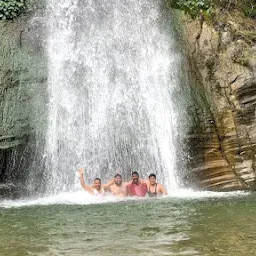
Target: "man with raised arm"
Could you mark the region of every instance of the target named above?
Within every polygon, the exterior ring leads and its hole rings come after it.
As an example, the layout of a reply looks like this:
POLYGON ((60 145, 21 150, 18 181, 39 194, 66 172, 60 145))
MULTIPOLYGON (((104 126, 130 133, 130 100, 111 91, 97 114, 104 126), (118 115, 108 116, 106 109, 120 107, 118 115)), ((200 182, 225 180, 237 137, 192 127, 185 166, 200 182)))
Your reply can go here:
POLYGON ((101 195, 103 196, 105 192, 104 189, 101 184, 101 180, 99 178, 95 178, 92 186, 85 184, 84 177, 84 169, 82 168, 80 168, 78 172, 79 172, 80 183, 83 189, 90 193, 90 194, 95 195, 101 195))
POLYGON ((168 195, 168 194, 165 188, 161 184, 156 182, 156 175, 153 173, 152 172, 149 176, 149 180, 147 182, 147 192, 149 197, 156 197, 160 195, 168 195))
POLYGON ((127 196, 127 183, 123 183, 122 181, 122 177, 120 174, 116 174, 113 179, 106 184, 101 184, 101 180, 98 178, 94 179, 94 184, 91 186, 85 184, 84 179, 84 170, 81 168, 79 169, 80 183, 82 187, 82 188, 91 194, 96 195, 104 195, 106 191, 110 191, 113 195, 119 197, 123 197, 127 196))

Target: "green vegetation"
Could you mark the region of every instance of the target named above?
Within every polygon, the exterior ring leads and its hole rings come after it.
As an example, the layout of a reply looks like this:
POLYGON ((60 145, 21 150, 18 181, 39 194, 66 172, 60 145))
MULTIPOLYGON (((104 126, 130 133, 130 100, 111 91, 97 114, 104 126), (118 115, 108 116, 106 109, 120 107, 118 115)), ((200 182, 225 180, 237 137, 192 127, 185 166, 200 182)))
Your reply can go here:
POLYGON ((18 16, 23 12, 25 11, 26 7, 26 0, 0 0, 0 19, 3 20, 11 20, 18 16))
POLYGON ((228 10, 228 11, 233 10, 237 10, 242 12, 246 16, 252 18, 256 18, 256 4, 255 0, 214 0, 213 2, 215 6, 228 10))
POLYGON ((215 8, 220 8, 223 10, 231 11, 232 10, 237 10, 242 12, 246 16, 252 18, 256 18, 256 4, 255 0, 212 0, 214 1, 206 0, 166 0, 170 7, 184 11, 185 13, 189 15, 193 18, 195 18, 198 16, 202 13, 209 13, 215 8))
POLYGON ((167 2, 169 3, 170 7, 184 11, 185 13, 189 15, 193 18, 197 17, 200 13, 205 12, 209 12, 211 8, 211 1, 209 0, 168 0, 167 2))

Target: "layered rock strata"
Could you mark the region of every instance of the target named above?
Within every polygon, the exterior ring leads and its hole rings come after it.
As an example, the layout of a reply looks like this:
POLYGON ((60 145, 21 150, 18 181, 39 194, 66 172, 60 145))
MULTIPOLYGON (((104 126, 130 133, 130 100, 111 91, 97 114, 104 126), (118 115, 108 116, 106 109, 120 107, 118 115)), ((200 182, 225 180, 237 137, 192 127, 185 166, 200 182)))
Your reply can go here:
POLYGON ((209 22, 205 21, 207 17, 201 16, 198 20, 183 19, 182 24, 184 28, 184 36, 191 69, 191 90, 197 94, 191 106, 195 110, 191 112, 195 119, 185 142, 190 148, 189 170, 185 179, 192 186, 203 189, 216 190, 220 191, 242 189, 255 190, 256 180, 255 164, 256 144, 256 124, 255 115, 256 93, 256 20, 247 19, 237 12, 227 13, 222 11, 216 14, 213 21, 209 22), (196 113, 198 108, 200 113, 196 113))

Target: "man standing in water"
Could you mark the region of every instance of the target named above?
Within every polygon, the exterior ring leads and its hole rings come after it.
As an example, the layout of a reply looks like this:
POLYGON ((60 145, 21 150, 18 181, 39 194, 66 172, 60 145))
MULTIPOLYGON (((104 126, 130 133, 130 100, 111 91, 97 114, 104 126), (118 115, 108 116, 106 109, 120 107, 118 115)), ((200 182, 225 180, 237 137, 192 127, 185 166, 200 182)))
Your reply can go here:
POLYGON ((143 181, 139 180, 139 174, 137 172, 133 172, 132 175, 132 182, 127 185, 128 195, 131 196, 135 196, 142 197, 146 196, 147 190, 147 184, 143 181))
POLYGON ((94 184, 91 186, 85 184, 84 177, 84 169, 82 168, 80 168, 78 172, 79 172, 80 183, 83 189, 90 193, 90 194, 95 195, 100 195, 104 196, 105 191, 104 190, 103 186, 101 184, 101 180, 99 178, 95 178, 94 180, 94 184))
POLYGON ((114 196, 119 197, 126 197, 127 195, 127 187, 128 183, 124 182, 123 183, 122 176, 120 174, 116 174, 114 177, 113 181, 112 179, 112 185, 111 182, 106 185, 110 187, 108 189, 106 186, 106 190, 110 191, 114 196), (111 184, 110 186, 108 185, 111 184))
POLYGON ((80 182, 81 185, 84 189, 85 190, 91 194, 96 195, 104 195, 105 193, 105 191, 109 191, 115 196, 119 197, 123 197, 127 196, 127 183, 123 183, 122 181, 122 177, 120 174, 116 174, 112 180, 106 184, 101 185, 101 180, 98 178, 94 179, 94 184, 91 186, 85 184, 84 179, 84 171, 81 167, 79 170, 80 182))
POLYGON ((149 179, 147 183, 147 192, 149 197, 155 197, 161 195, 166 195, 168 194, 165 188, 160 184, 156 182, 156 175, 153 173, 152 172, 149 176, 149 179))

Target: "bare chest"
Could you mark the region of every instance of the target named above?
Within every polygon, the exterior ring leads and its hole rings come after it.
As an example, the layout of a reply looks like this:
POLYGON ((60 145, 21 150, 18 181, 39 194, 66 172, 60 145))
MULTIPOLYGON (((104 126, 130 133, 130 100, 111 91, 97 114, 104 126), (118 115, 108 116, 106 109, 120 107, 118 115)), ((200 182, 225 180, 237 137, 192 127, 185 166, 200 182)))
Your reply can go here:
POLYGON ((122 194, 126 193, 126 186, 122 186, 124 185, 120 186, 114 185, 110 188, 111 193, 118 194, 122 194))

